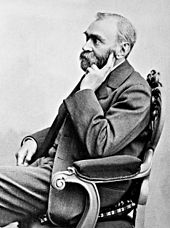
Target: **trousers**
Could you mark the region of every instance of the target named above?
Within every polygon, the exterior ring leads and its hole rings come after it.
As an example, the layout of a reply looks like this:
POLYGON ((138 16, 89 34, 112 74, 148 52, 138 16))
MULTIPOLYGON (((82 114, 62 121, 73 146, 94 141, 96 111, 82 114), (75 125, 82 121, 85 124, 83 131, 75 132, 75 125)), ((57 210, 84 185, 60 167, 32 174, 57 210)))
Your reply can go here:
POLYGON ((0 226, 4 226, 16 221, 21 221, 26 219, 33 218, 46 213, 47 209, 49 192, 51 177, 53 162, 53 158, 40 158, 30 166, 26 167, 20 166, 0 166, 0 226))

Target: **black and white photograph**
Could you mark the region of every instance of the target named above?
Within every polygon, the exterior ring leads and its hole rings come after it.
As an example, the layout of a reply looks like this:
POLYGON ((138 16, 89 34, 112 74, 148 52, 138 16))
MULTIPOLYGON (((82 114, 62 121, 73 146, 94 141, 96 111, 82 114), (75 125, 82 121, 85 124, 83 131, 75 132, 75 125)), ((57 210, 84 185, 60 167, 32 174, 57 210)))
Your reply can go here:
POLYGON ((13 228, 170 228, 170 222, 170 139, 170 119, 169 98, 170 80, 168 75, 170 70, 170 44, 169 40, 170 32, 170 4, 168 0, 68 0, 0 0, 0 227, 13 228))

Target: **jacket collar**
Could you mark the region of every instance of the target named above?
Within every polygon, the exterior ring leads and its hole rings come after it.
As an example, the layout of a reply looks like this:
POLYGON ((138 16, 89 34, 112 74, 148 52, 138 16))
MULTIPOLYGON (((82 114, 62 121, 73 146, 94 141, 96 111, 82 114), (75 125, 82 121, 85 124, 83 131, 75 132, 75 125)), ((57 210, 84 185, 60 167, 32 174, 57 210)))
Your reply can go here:
POLYGON ((133 67, 129 64, 127 60, 125 60, 125 61, 112 71, 109 75, 106 80, 99 88, 96 92, 98 99, 105 98, 109 95, 108 92, 107 86, 113 89, 115 89, 119 87, 132 73, 134 71, 133 67))
POLYGON ((127 60, 126 60, 121 64, 116 68, 116 69, 112 71, 108 77, 107 85, 112 88, 115 89, 119 87, 132 73, 134 70, 132 66, 131 66, 127 60))

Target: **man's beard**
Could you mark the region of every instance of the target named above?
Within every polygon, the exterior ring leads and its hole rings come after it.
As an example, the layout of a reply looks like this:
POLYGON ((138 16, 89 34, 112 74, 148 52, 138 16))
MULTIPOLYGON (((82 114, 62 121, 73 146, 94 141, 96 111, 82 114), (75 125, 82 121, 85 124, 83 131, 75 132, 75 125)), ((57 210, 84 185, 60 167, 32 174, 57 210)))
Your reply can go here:
POLYGON ((110 50, 108 50, 104 56, 97 56, 93 53, 95 52, 89 51, 83 51, 80 55, 81 67, 83 71, 86 71, 88 67, 89 67, 93 64, 94 64, 100 69, 104 67, 104 66, 107 62, 109 56, 112 51, 110 50))

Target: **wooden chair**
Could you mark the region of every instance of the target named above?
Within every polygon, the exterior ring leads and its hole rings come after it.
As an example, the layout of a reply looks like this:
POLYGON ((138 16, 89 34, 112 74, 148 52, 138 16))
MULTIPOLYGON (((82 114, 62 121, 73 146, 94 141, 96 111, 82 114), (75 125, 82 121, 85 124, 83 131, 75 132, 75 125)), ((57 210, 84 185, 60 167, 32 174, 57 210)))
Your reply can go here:
MULTIPOLYGON (((82 186, 86 191, 88 196, 87 198, 84 212, 76 228, 102 228, 106 227, 119 228, 124 227, 131 228, 135 226, 136 211, 138 204, 145 205, 147 200, 149 189, 149 176, 151 169, 153 155, 161 134, 164 122, 164 115, 165 111, 164 106, 164 94, 162 85, 159 79, 160 74, 153 70, 148 74, 147 79, 152 91, 151 112, 151 117, 149 126, 150 128, 151 136, 148 141, 145 154, 139 171, 126 176, 116 177, 112 175, 106 171, 103 178, 103 173, 104 167, 108 167, 108 159, 109 161, 110 169, 115 169, 115 164, 122 165, 121 156, 112 156, 108 158, 104 158, 85 160, 75 162, 72 167, 69 167, 67 171, 54 173, 52 180, 52 186, 56 189, 62 191, 67 183, 76 183, 82 186), (100 209, 100 196, 96 185, 120 181, 124 181, 126 180, 132 180, 132 185, 130 197, 121 201, 110 209, 102 211, 100 209), (95 177, 94 168, 97 173, 102 173, 102 175, 95 177), (129 213, 133 215, 129 218, 129 213)), ((26 226, 24 227, 40 228, 38 227, 45 228, 50 227, 47 225, 42 226, 35 222, 30 226, 26 226)), ((133 157, 126 156, 126 159, 130 161, 133 157)), ((40 220, 45 223, 47 218, 44 218, 40 220)))

